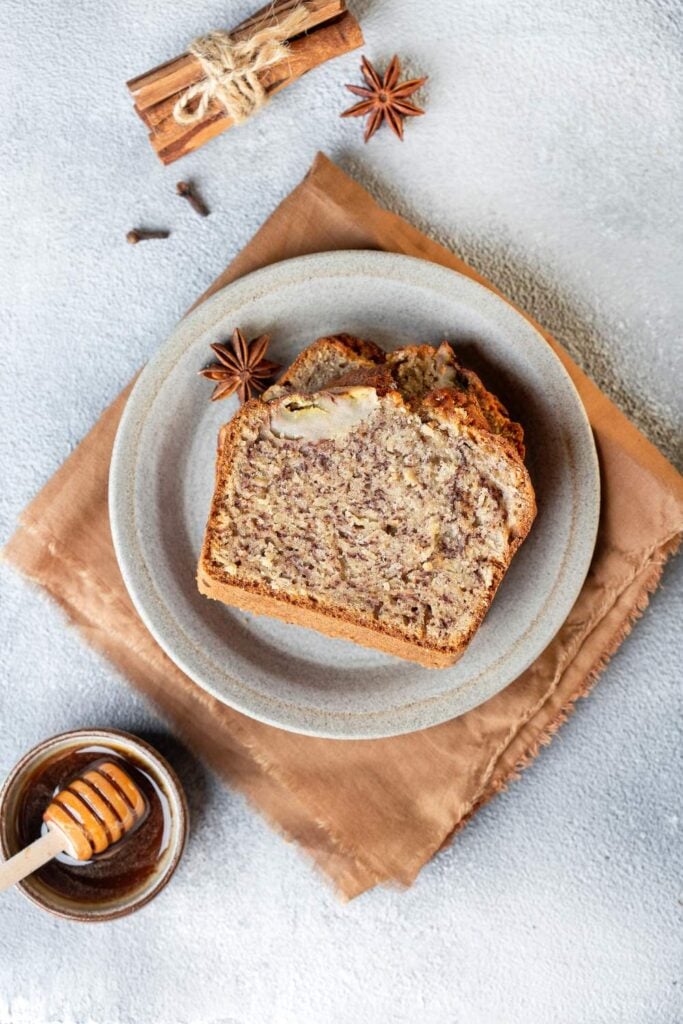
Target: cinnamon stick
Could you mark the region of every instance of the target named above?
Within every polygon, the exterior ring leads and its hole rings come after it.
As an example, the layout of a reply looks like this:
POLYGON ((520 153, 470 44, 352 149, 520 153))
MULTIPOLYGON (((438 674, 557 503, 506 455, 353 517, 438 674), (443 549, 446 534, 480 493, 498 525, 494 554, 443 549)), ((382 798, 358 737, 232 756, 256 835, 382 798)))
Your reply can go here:
MULTIPOLYGON (((230 31, 234 39, 245 39, 259 29, 278 23, 296 7, 303 6, 307 15, 302 32, 289 42, 287 60, 265 69, 260 77, 268 97, 325 61, 361 46, 363 39, 359 24, 346 10, 345 0, 275 0, 230 31)), ((129 81, 127 85, 134 99, 136 111, 150 130, 149 139, 162 162, 168 164, 199 147, 231 126, 233 122, 222 106, 215 101, 211 102, 204 117, 192 125, 179 125, 173 116, 175 104, 186 89, 202 79, 203 71, 197 59, 186 53, 129 81)))
MULTIPOLYGON (((358 24, 351 15, 347 14, 340 20, 317 30, 315 34, 315 48, 311 44, 312 36, 297 38, 290 44, 287 62, 265 69, 261 80, 269 97, 328 59, 354 49, 363 44, 358 24)), ((206 115, 201 121, 191 125, 179 125, 172 116, 177 97, 172 96, 146 111, 147 123, 150 128, 150 140, 157 154, 164 163, 168 164, 197 148, 205 142, 229 128, 234 123, 222 106, 215 101, 210 104, 206 115)))
MULTIPOLYGON (((144 111, 161 101, 179 93, 201 80, 203 73, 200 63, 192 55, 185 53, 129 81, 127 85, 138 111, 144 111)), ((278 23, 298 6, 304 6, 308 16, 301 31, 306 32, 344 13, 347 8, 344 0, 277 0, 262 8, 231 30, 230 34, 237 41, 244 40, 257 31, 278 23)))

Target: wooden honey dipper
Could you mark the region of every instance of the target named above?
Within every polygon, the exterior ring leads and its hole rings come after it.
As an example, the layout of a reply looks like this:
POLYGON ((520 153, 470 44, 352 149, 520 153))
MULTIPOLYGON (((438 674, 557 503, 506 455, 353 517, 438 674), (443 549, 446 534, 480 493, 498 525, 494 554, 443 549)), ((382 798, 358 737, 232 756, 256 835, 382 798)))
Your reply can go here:
POLYGON ((0 866, 0 892, 24 878, 60 853, 65 853, 79 861, 89 860, 94 854, 100 854, 131 832, 147 812, 146 800, 127 772, 118 763, 104 760, 91 765, 53 798, 42 817, 48 828, 46 833, 0 866))

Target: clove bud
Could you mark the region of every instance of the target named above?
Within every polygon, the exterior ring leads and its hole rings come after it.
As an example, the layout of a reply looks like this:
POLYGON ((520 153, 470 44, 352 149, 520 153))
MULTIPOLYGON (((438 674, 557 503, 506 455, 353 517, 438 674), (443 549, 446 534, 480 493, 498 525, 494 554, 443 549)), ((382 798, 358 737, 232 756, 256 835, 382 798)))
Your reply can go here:
POLYGON ((126 236, 127 241, 131 244, 137 244, 138 242, 150 239, 164 239, 169 237, 170 232, 166 230, 148 230, 137 228, 129 231, 126 236))
POLYGON ((187 200, 195 211, 200 215, 204 217, 208 216, 210 212, 201 197, 197 195, 191 183, 183 181, 177 183, 176 188, 177 194, 187 200))

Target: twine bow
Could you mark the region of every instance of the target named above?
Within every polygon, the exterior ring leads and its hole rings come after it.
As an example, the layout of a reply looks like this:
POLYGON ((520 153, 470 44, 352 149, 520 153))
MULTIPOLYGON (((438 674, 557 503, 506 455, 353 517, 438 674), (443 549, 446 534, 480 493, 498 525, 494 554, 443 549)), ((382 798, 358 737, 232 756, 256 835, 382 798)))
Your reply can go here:
POLYGON ((302 30, 307 20, 307 12, 303 6, 298 6, 280 22, 259 30, 243 41, 235 41, 227 31, 216 30, 194 40, 187 50, 201 63, 205 78, 186 90, 174 106, 173 115, 178 124, 193 124, 203 119, 212 100, 218 101, 235 124, 242 123, 265 103, 267 97, 265 89, 259 79, 259 72, 287 58, 287 40, 302 30))

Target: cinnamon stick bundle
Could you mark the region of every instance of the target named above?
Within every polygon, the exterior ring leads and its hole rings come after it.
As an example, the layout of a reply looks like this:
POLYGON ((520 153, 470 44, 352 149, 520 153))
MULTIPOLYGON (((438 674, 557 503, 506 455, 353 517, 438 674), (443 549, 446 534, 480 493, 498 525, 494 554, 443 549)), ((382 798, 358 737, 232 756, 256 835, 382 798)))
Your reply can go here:
MULTIPOLYGON (((296 36, 288 40, 286 59, 263 69, 257 76, 268 97, 327 60, 355 49, 364 43, 359 23, 346 9, 345 0, 275 0, 230 31, 231 38, 236 42, 247 40, 258 31, 278 24, 297 8, 303 8, 301 27, 296 36)), ((185 53, 129 81, 127 86, 134 100, 135 110, 149 129, 149 139, 155 151, 164 164, 168 164, 193 151, 231 126, 234 122, 219 100, 211 99, 203 116, 191 124, 180 124, 173 115, 176 104, 186 90, 202 81, 206 74, 198 59, 189 53, 185 53)))

